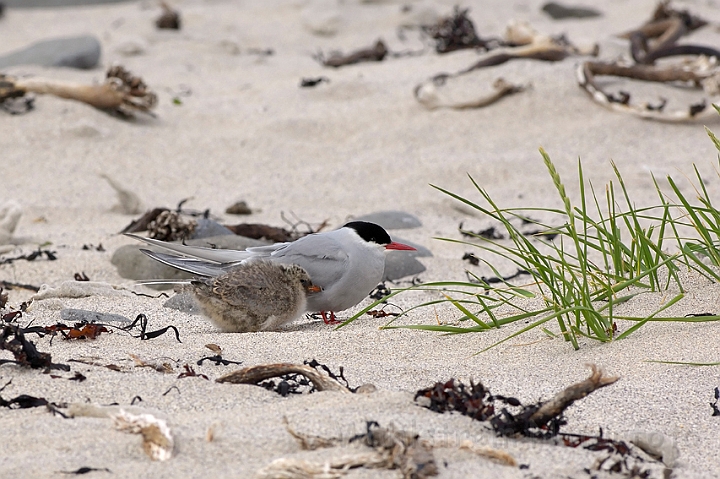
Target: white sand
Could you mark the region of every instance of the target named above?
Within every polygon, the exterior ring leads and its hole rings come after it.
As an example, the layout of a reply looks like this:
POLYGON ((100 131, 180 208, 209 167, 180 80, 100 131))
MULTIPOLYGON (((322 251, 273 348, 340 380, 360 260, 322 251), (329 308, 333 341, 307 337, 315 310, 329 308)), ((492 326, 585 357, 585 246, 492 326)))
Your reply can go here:
MULTIPOLYGON (((461 70, 478 59, 475 52, 395 58, 333 70, 320 67, 311 54, 369 46, 381 36, 394 51, 420 47, 418 40, 400 41, 394 32, 413 15, 401 12, 401 2, 243 2, 190 0, 173 2, 183 13, 182 32, 157 32, 152 22, 159 10, 150 2, 66 9, 13 10, 0 20, 1 54, 45 37, 90 33, 102 40, 104 66, 116 61, 142 77, 160 96, 157 118, 126 122, 81 104, 48 97, 37 98, 35 111, 23 116, 0 115, 0 200, 16 199, 25 211, 16 233, 24 243, 10 255, 30 251, 48 240, 60 259, 0 265, 0 280, 56 286, 82 270, 93 280, 129 286, 108 261, 115 248, 131 241, 115 234, 133 218, 111 212, 116 194, 97 173, 106 173, 141 196, 147 207, 170 205, 191 196, 188 207, 211 210, 229 224, 246 220, 223 215, 224 208, 242 198, 259 211, 248 220, 281 225, 280 212, 291 213, 316 225, 327 219, 334 228, 353 215, 398 208, 418 216, 425 226, 393 233, 431 248, 435 257, 421 259, 428 266, 423 281, 464 279, 464 247, 436 241, 435 236, 458 238, 458 223, 472 229, 490 225, 427 185, 431 183, 480 201, 465 174, 470 174, 503 206, 560 206, 537 149, 541 145, 549 152, 574 198, 577 194, 576 161, 581 156, 586 175, 600 189, 612 176, 610 161, 615 161, 638 205, 657 200, 650 172, 661 182, 671 173, 688 195, 692 191, 684 177, 696 162, 714 196, 719 183, 713 167, 717 153, 700 124, 674 125, 643 121, 603 110, 592 103, 574 81, 575 57, 558 63, 518 62, 471 74, 460 82, 468 95, 500 75, 533 87, 483 110, 426 112, 412 97, 413 86, 439 72, 461 70), (302 25, 318 15, 336 15, 337 34, 318 37, 302 25), (310 90, 298 88, 301 77, 327 76, 331 82, 310 90), (143 55, 123 57, 117 47, 130 41, 146 46, 143 55), (177 107, 171 99, 185 88, 192 92, 177 107), (102 243, 107 252, 81 250, 83 245, 102 243), (269 48, 275 53, 267 58, 247 51, 269 48)), ((283 427, 282 417, 303 433, 346 438, 363 431, 368 419, 414 431, 432 442, 458 444, 464 439, 505 449, 529 469, 509 468, 454 449, 436 449, 442 477, 589 477, 583 470, 605 455, 530 441, 496 438, 485 426, 459 415, 438 415, 413 404, 414 391, 453 377, 480 380, 494 392, 532 403, 586 377, 585 363, 594 362, 621 380, 570 407, 566 431, 593 434, 601 427, 607 436, 621 438, 635 430, 660 431, 676 442, 682 454, 673 478, 715 477, 720 466, 717 451, 719 423, 708 405, 720 380, 717 369, 647 363, 646 359, 717 362, 720 325, 649 324, 627 339, 607 344, 583 343, 580 351, 535 331, 478 356, 472 354, 518 329, 513 327, 481 334, 450 337, 415 331, 378 331, 384 320, 367 318, 338 331, 307 319, 278 333, 220 334, 204 319, 162 308, 163 300, 126 295, 59 300, 65 306, 134 316, 145 312, 153 330, 174 323, 181 332, 182 345, 170 335, 146 342, 117 333, 93 341, 33 340, 58 363, 85 356, 124 367, 124 372, 69 362, 89 379, 78 383, 10 365, 0 366, 3 399, 29 393, 56 402, 127 403, 140 395, 140 406, 164 415, 175 435, 175 458, 152 464, 141 450, 139 437, 114 431, 108 419, 52 417, 44 408, 0 411, 3 434, 0 477, 52 477, 84 466, 111 469, 113 477, 248 477, 278 457, 333 458, 334 451, 303 452, 283 427), (336 369, 342 365, 351 384, 374 383, 380 391, 364 397, 328 393, 286 398, 256 387, 219 384, 198 378, 176 379, 181 367, 209 354, 205 343, 220 344, 227 357, 247 365, 315 359, 336 369), (133 366, 129 354, 170 362, 177 370, 169 375, 133 366), (206 442, 206 429, 215 424, 215 441, 206 442)), ((465 2, 481 36, 499 36, 510 19, 526 20, 543 33, 568 35, 576 44, 600 43, 602 59, 626 52, 626 43, 611 36, 645 22, 656 2, 645 0, 605 4, 601 19, 553 22, 540 11, 541 2, 465 2)), ((667 314, 718 312, 720 287, 689 277, 687 297, 667 314)), ((89 72, 22 66, 7 71, 79 81, 102 81, 104 68, 89 72)), ((45 301, 23 316, 22 323, 53 324, 60 320, 57 301, 45 301)), ((403 323, 451 322, 459 315, 445 308, 414 311, 403 323)), ((643 295, 623 307, 627 315, 651 311, 672 295, 643 295)), ((687 1, 677 5, 717 21, 718 7, 687 1)), ((711 26, 691 37, 700 43, 718 45, 718 30, 711 26)), ((195 368, 213 379, 238 367, 207 364, 195 368)), ((413 7, 448 14, 454 2, 412 3, 413 7)), ((347 477, 397 477, 397 472, 359 471, 347 477)), ((32 293, 12 290, 9 304, 16 307, 32 293)), ((420 294, 397 299, 405 308, 431 296, 420 294)), ((707 125, 720 133, 720 120, 707 125)))

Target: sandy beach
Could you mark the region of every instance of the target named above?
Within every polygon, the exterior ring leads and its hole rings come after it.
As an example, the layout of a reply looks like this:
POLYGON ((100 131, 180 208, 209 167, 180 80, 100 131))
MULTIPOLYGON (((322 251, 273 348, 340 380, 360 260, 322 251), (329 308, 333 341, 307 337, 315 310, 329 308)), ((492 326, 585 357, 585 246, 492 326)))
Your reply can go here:
MULTIPOLYGON (((471 248, 435 238, 462 239, 457 225, 475 231, 493 225, 485 217, 429 186, 434 184, 475 201, 482 201, 468 174, 502 207, 563 207, 537 148, 547 150, 573 199, 578 200, 577 161, 598 192, 614 177, 611 162, 615 162, 637 206, 658 203, 653 174, 665 189, 668 174, 690 198, 694 163, 714 198, 719 198, 718 153, 703 126, 720 135, 720 116, 684 123, 649 121, 601 108, 576 83, 575 68, 588 57, 572 56, 557 62, 520 60, 463 75, 447 85, 451 98, 468 99, 500 77, 527 88, 482 109, 426 109, 414 98, 413 89, 438 73, 461 71, 485 55, 471 49, 439 55, 411 28, 399 37, 399 27, 451 14, 454 1, 278 1, 176 0, 169 3, 183 14, 181 31, 158 30, 153 21, 162 11, 154 1, 132 1, 105 5, 23 9, 7 7, 0 21, 0 56, 46 38, 93 34, 103 47, 99 67, 88 70, 15 64, 0 72, 18 77, 34 76, 92 84, 103 82, 106 68, 117 62, 142 79, 159 96, 154 115, 125 120, 78 102, 38 94, 33 111, 14 116, 0 110, 0 205, 13 199, 23 210, 9 246, 0 244, 0 281, 57 288, 81 272, 94 282, 112 285, 83 298, 60 297, 36 300, 17 322, 24 327, 55 325, 66 307, 149 319, 148 331, 175 325, 182 343, 171 332, 146 342, 116 329, 90 341, 26 335, 42 351, 72 370, 49 372, 0 363, 0 397, 6 400, 25 394, 59 404, 117 405, 165 419, 175 440, 171 459, 153 462, 143 451, 141 436, 118 431, 107 417, 64 418, 43 408, 0 408, 3 431, 0 478, 50 478, 88 466, 88 477, 217 478, 253 477, 275 460, 286 457, 324 464, 362 449, 355 444, 304 452, 286 429, 284 417, 292 429, 307 435, 347 439, 365 432, 368 420, 416 433, 432 446, 440 478, 718 477, 720 418, 711 416, 715 388, 720 386, 719 368, 663 364, 649 361, 719 362, 720 323, 650 322, 625 339, 602 344, 582 339, 579 350, 536 329, 481 354, 475 353, 524 327, 525 323, 474 334, 447 336, 425 331, 379 329, 388 319, 365 316, 338 330, 308 316, 274 333, 220 333, 207 319, 163 307, 166 298, 119 275, 110 258, 120 246, 136 243, 118 232, 140 215, 116 212, 117 194, 100 175, 107 175, 140 197, 144 209, 175 206, 186 198, 185 208, 207 210, 223 225, 247 222, 286 227, 283 216, 332 229, 367 213, 396 209, 418 217, 420 228, 390 230, 391 235, 429 248, 419 281, 465 281, 467 270, 490 277, 492 270, 461 259, 471 248), (563 431, 625 440, 637 432, 661 432, 681 453, 672 469, 646 455, 627 459, 650 475, 594 469, 607 454, 535 439, 498 437, 487 424, 456 413, 437 414, 414 402, 415 391, 452 379, 481 382, 494 393, 532 404, 588 377, 588 362, 621 379, 569 407, 563 431), (313 360, 343 373, 352 386, 371 383, 378 391, 368 394, 318 393, 285 397, 256 386, 217 383, 213 380, 243 366, 313 360), (370 47, 381 38, 390 52, 423 51, 339 68, 324 67, 313 56, 370 47), (506 466, 459 447, 463 441, 508 452, 520 466, 506 466), (57 259, 2 261, 40 248, 53 251, 57 259), (223 358, 243 364, 196 363, 213 354, 205 344, 220 345, 223 358), (242 217, 225 214, 225 208, 239 200, 247 201, 254 214, 242 217), (167 364, 172 373, 139 366, 135 358, 167 364), (300 88, 302 78, 327 78, 313 88, 300 88), (205 377, 179 377, 186 364, 205 377), (86 380, 69 380, 79 372, 86 380)), ((646 22, 657 4, 650 0, 608 2, 596 18, 552 20, 535 0, 509 1, 462 2, 481 37, 500 37, 511 20, 525 21, 544 35, 564 35, 577 46, 598 45, 602 60, 627 55, 629 42, 616 36, 646 22)), ((720 286, 684 271, 685 298, 662 313, 668 316, 720 312, 720 286)), ((689 42, 711 46, 720 44, 720 5, 687 0, 672 3, 711 22, 685 38, 689 42)), ((414 310, 396 324, 458 324, 459 311, 445 305, 414 310)), ((619 307, 628 315, 650 314, 678 291, 642 294, 619 307)), ((357 468, 338 475, 264 477, 402 477, 398 470, 357 468)), ((392 298, 403 309, 440 297, 438 293, 416 292, 392 298)), ((18 308, 36 292, 19 287, 8 289, 7 312, 18 308)), ((655 102, 659 86, 628 82, 633 92, 655 102)), ((338 315, 345 320, 370 303, 370 299, 338 315)), ((680 99, 702 97, 683 91, 680 99)))

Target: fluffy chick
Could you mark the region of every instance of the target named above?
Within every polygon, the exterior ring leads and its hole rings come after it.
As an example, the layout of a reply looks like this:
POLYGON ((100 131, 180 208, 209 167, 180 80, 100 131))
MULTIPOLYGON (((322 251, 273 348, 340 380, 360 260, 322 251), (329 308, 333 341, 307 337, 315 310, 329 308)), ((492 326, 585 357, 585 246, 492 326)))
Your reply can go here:
POLYGON ((225 332, 250 332, 274 330, 300 317, 306 309, 308 295, 320 292, 321 288, 312 283, 306 271, 297 265, 288 265, 261 260, 242 264, 219 276, 211 278, 199 278, 191 281, 191 287, 196 299, 211 322, 225 332))

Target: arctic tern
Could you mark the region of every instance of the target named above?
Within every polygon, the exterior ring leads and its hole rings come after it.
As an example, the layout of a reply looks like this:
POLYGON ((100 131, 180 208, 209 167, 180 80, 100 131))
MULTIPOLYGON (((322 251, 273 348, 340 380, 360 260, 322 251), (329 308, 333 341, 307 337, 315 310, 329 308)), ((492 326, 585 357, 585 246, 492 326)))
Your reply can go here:
POLYGON ((191 246, 161 241, 129 234, 134 238, 181 255, 173 255, 141 250, 150 257, 175 268, 206 277, 219 276, 241 263, 262 259, 280 263, 298 265, 306 271, 314 285, 323 289, 308 296, 306 312, 320 312, 326 324, 337 323, 335 312, 342 311, 358 304, 381 282, 385 264, 385 252, 392 250, 416 250, 410 246, 392 241, 386 230, 377 224, 361 221, 353 221, 336 230, 308 235, 295 241, 248 248, 244 251, 191 246))

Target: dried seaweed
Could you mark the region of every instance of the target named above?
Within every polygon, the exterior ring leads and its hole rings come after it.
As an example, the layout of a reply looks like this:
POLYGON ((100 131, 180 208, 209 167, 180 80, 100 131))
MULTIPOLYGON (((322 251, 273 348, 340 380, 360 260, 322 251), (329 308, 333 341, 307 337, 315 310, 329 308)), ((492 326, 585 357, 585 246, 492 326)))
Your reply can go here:
POLYGON ((83 272, 79 273, 75 273, 74 276, 75 281, 90 281, 90 278, 84 273, 86 272, 83 272))
POLYGON ((142 340, 154 339, 164 334, 169 330, 173 330, 177 340, 180 344, 181 342, 178 329, 175 326, 171 325, 165 327, 151 332, 147 332, 148 319, 146 315, 140 313, 131 324, 121 328, 119 328, 125 331, 129 331, 139 325, 140 333, 136 338, 140 338, 142 340))
POLYGON ((162 14, 156 19, 155 24, 158 29, 168 29, 181 30, 181 20, 179 11, 172 9, 166 2, 162 1, 160 4, 163 10, 162 14))
POLYGON ((86 474, 92 472, 105 472, 112 473, 111 469, 105 468, 104 468, 81 467, 73 471, 57 471, 62 474, 73 475, 81 475, 86 474))
POLYGON ((186 363, 182 367, 186 370, 178 375, 178 379, 189 377, 200 377, 206 380, 209 380, 208 376, 204 374, 199 374, 195 371, 193 367, 186 363))
POLYGON ((306 78, 302 78, 300 83, 300 87, 303 88, 314 87, 322 83, 328 83, 331 81, 327 77, 321 76, 320 77, 306 78))
MULTIPOLYGON (((9 409, 25 409, 46 406, 53 414, 57 413, 64 417, 66 417, 63 413, 59 411, 59 408, 64 407, 64 405, 53 403, 44 398, 35 397, 30 395, 22 394, 8 400, 3 399, 0 395, 0 407, 5 407, 9 409)), ((2 392, 6 387, 12 383, 11 379, 6 384, 0 387, 0 392, 2 392)))
POLYGON ((251 209, 245 201, 239 201, 225 209, 225 214, 242 215, 249 215, 253 213, 251 209))
POLYGON ((443 383, 436 383, 433 387, 417 391, 414 399, 423 398, 426 403, 425 407, 437 412, 456 411, 482 421, 488 421, 498 435, 505 436, 519 435, 538 438, 548 438, 558 435, 561 426, 566 424, 563 414, 564 410, 577 400, 583 398, 595 390, 614 383, 619 378, 604 376, 601 370, 594 365, 590 365, 592 373, 586 380, 572 385, 555 395, 551 400, 530 405, 523 405, 515 398, 491 394, 481 383, 471 384, 469 389, 461 382, 453 380, 443 383), (504 403, 507 407, 502 407, 498 413, 493 403, 497 401, 504 403), (508 407, 520 408, 519 412, 511 412, 508 407))
POLYGON ((718 402, 720 399, 720 388, 716 387, 714 390, 714 395, 715 401, 711 403, 710 404, 711 407, 713 411, 712 416, 720 416, 720 408, 718 408, 718 402))
POLYGON ((35 286, 34 284, 16 283, 9 281, 0 280, 0 288, 9 289, 17 288, 24 289, 37 292, 40 291, 40 286, 35 286))
POLYGON ((11 264, 16 261, 20 260, 33 261, 44 256, 47 260, 52 261, 57 260, 56 251, 52 251, 47 249, 37 248, 39 249, 28 254, 23 254, 15 257, 5 258, 0 259, 0 265, 5 264, 11 264))
POLYGON ((285 242, 297 240, 299 238, 289 230, 264 224, 243 223, 235 225, 223 225, 237 235, 254 239, 264 239, 276 242, 285 242))
POLYGON ((163 241, 169 241, 183 240, 191 238, 197 226, 197 222, 193 219, 184 219, 179 212, 166 210, 159 213, 156 218, 149 222, 147 226, 148 236, 151 238, 163 241))
POLYGON ((369 297, 374 300, 379 300, 385 297, 390 295, 392 293, 390 289, 386 285, 384 281, 377 286, 370 292, 369 297))
POLYGON ((487 50, 493 47, 497 47, 500 43, 496 40, 483 40, 477 35, 474 24, 468 16, 469 9, 461 9, 455 5, 452 15, 439 19, 434 25, 421 25, 421 31, 434 40, 436 53, 442 54, 468 48, 478 48, 487 50))
POLYGON ((133 221, 128 225, 120 231, 120 234, 142 232, 147 230, 149 224, 154 220, 162 213, 170 210, 167 208, 158 207, 148 211, 139 218, 133 221))
POLYGON ((47 334, 55 335, 55 334, 59 333, 67 340, 75 339, 79 340, 86 339, 95 339, 103 333, 110 331, 103 325, 105 324, 85 321, 80 321, 71 326, 66 325, 62 323, 56 323, 55 325, 42 327, 47 334))
POLYGON ((15 359, 11 360, 4 359, 0 360, 0 364, 13 363, 35 369, 43 368, 49 370, 58 369, 56 370, 70 371, 69 365, 52 363, 50 353, 46 353, 38 351, 34 344, 25 338, 25 330, 16 325, 5 325, 0 332, 0 350, 6 350, 11 352, 15 359))

